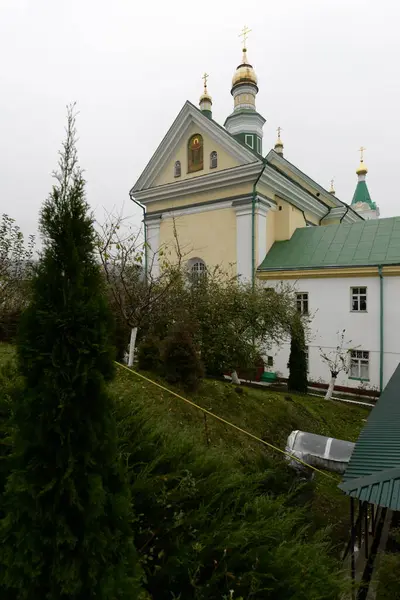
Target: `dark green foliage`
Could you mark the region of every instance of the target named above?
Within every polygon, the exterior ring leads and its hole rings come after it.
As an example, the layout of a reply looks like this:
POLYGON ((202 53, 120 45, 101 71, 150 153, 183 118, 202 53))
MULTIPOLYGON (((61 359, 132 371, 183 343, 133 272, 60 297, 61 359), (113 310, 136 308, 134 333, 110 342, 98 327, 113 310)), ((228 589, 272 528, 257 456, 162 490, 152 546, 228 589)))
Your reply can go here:
POLYGON ((160 373, 162 370, 161 347, 161 341, 157 336, 149 335, 139 344, 138 353, 138 363, 139 369, 160 373))
MULTIPOLYGON (((328 554, 328 546, 322 534, 313 535, 306 527, 306 512, 299 506, 302 494, 310 493, 293 485, 293 473, 279 460, 263 458, 256 461, 242 463, 238 454, 217 448, 207 448, 177 415, 177 422, 156 415, 146 398, 123 398, 118 392, 117 411, 121 449, 131 473, 133 499, 138 517, 137 545, 146 575, 146 586, 151 596, 159 600, 178 598, 189 600, 255 599, 292 600, 338 600, 340 596, 340 577, 337 571, 338 565, 328 554)), ((202 416, 192 415, 199 429, 204 429, 202 416)))
POLYGON ((301 320, 300 314, 296 312, 291 329, 291 345, 289 361, 288 365, 289 369, 288 390, 303 393, 307 393, 307 363, 305 349, 305 340, 304 329, 301 320))
POLYGON ((187 389, 193 391, 199 386, 200 379, 203 375, 203 367, 188 326, 184 323, 175 326, 164 342, 163 355, 163 364, 166 380, 170 383, 176 383, 181 384, 187 389))
POLYGON ((13 471, 8 479, 4 501, 5 517, 1 523, 0 557, 1 561, 0 582, 7 590, 5 597, 21 600, 111 600, 137 598, 136 558, 131 531, 131 498, 117 455, 117 437, 112 404, 104 382, 113 376, 113 351, 109 342, 110 314, 102 287, 102 279, 95 259, 93 226, 84 194, 84 180, 76 161, 74 117, 70 109, 68 116, 67 138, 62 151, 55 185, 43 208, 40 221, 44 244, 44 250, 34 277, 32 300, 21 321, 18 344, 19 369, 24 379, 23 393, 15 405, 13 471))

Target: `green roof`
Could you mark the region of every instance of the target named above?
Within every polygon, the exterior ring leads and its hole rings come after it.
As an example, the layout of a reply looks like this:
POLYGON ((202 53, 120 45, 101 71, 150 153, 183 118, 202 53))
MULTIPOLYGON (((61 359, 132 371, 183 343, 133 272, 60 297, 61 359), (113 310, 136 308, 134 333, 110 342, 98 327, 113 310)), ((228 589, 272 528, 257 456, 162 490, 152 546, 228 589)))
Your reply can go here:
POLYGON ((371 199, 367 185, 365 180, 363 181, 359 181, 356 188, 351 204, 354 205, 360 202, 362 203, 366 203, 374 210, 376 209, 376 205, 371 199))
POLYGON ((356 444, 339 488, 348 495, 358 499, 364 501, 394 510, 400 510, 400 366, 399 364, 369 417, 367 423, 363 429, 356 444))
POLYGON ((386 264, 400 264, 400 216, 391 218, 362 221, 351 224, 330 225, 299 228, 295 231, 290 240, 275 242, 257 270, 262 271, 358 266, 370 266, 386 264))

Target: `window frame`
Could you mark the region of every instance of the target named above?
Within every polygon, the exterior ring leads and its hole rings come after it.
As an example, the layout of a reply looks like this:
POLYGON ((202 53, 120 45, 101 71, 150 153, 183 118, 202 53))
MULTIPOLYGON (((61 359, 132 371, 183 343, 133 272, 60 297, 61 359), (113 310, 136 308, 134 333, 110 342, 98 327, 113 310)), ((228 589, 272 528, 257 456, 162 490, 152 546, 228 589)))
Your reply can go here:
POLYGON ((210 153, 210 169, 216 169, 218 166, 218 154, 215 150, 210 153), (213 166, 213 161, 215 158, 215 163, 213 166))
POLYGON ((354 350, 349 350, 349 379, 359 381, 370 381, 370 351, 357 349, 352 349, 354 350), (362 377, 362 365, 367 366, 367 377, 362 377), (357 374, 353 375, 352 368, 354 364, 356 364, 357 370, 357 374))
POLYGON ((245 134, 245 144, 253 150, 254 150, 254 136, 251 134, 245 134), (252 144, 248 143, 247 138, 250 138, 252 144))
POLYGON ((368 290, 367 286, 350 286, 350 312, 357 313, 368 313, 368 290), (365 295, 365 309, 357 309, 353 308, 354 298, 358 298, 358 304, 360 307, 361 301, 361 297, 365 295), (355 294, 354 290, 363 290, 361 289, 365 289, 365 293, 361 293, 360 291, 356 294, 355 294))
POLYGON ((174 164, 174 177, 176 178, 181 177, 182 169, 181 165, 181 161, 180 160, 176 160, 174 164), (178 168, 179 166, 179 173, 177 173, 178 168))
POLYGON ((296 307, 298 311, 301 315, 309 315, 309 293, 307 292, 296 292, 296 307), (304 310, 304 302, 308 303, 307 304, 307 310, 304 310), (299 310, 298 302, 302 303, 301 304, 301 310, 299 310), (306 296, 306 299, 302 297, 303 298, 299 298, 299 296, 306 296))
POLYGON ((260 155, 262 153, 261 150, 261 138, 259 138, 258 135, 256 139, 257 143, 257 151, 260 155))
POLYGON ((269 367, 274 367, 274 357, 270 355, 267 355, 266 366, 269 367))

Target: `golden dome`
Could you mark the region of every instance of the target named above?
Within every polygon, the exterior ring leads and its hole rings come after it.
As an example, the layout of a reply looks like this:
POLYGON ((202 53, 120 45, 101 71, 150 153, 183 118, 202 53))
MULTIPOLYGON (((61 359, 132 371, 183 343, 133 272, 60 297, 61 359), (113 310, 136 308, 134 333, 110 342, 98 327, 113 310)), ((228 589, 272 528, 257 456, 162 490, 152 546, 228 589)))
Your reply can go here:
POLYGON ((233 76, 232 81, 232 88, 239 84, 249 83, 257 86, 257 82, 258 82, 256 74, 252 66, 248 62, 246 49, 243 49, 242 63, 238 66, 233 76))
POLYGON ((359 167, 356 172, 357 175, 366 175, 368 172, 368 170, 363 161, 362 159, 359 166, 359 167))

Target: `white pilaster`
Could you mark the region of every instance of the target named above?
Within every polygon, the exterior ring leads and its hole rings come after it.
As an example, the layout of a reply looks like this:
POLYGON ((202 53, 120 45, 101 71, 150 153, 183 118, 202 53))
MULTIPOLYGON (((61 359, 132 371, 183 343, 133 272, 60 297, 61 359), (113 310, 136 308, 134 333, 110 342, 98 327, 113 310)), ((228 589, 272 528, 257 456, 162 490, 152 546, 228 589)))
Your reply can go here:
POLYGON ((157 277, 159 274, 159 256, 160 236, 160 232, 161 218, 152 220, 145 222, 147 237, 147 265, 148 273, 153 277, 157 277))
POLYGON ((256 263, 255 267, 256 269, 264 259, 266 255, 267 241, 267 218, 268 208, 264 206, 259 205, 256 209, 257 219, 257 246, 256 263))
POLYGON ((237 269, 237 274, 242 281, 250 282, 252 277, 252 210, 251 203, 236 207, 236 237, 237 269))

